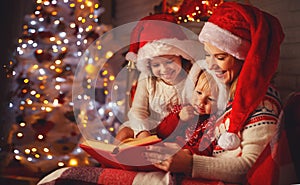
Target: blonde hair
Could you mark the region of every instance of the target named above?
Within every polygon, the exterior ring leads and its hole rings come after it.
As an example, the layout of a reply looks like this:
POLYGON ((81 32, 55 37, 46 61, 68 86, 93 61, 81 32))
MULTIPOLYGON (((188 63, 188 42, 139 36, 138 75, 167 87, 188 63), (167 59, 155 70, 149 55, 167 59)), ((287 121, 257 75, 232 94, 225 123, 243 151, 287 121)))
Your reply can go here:
POLYGON ((208 90, 212 92, 213 95, 218 94, 219 90, 218 86, 215 80, 211 74, 204 70, 202 70, 199 74, 199 78, 198 76, 194 89, 198 84, 199 83, 201 89, 208 90))

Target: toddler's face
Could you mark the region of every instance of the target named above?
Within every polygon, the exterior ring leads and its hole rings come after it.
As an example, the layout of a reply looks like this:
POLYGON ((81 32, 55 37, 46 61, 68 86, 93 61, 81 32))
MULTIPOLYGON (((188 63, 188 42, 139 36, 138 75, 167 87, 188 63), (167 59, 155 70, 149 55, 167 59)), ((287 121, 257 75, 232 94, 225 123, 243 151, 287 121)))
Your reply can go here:
POLYGON ((151 70, 154 76, 155 76, 162 79, 165 83, 170 84, 174 84, 176 80, 182 69, 182 64, 181 59, 179 56, 171 55, 164 55, 162 56, 154 57, 149 63, 151 70))
POLYGON ((203 83, 207 83, 200 80, 199 80, 194 90, 192 100, 192 104, 196 113, 200 115, 209 114, 213 113, 212 110, 216 110, 217 102, 217 98, 216 93, 214 93, 210 90, 211 89, 203 84, 203 83))

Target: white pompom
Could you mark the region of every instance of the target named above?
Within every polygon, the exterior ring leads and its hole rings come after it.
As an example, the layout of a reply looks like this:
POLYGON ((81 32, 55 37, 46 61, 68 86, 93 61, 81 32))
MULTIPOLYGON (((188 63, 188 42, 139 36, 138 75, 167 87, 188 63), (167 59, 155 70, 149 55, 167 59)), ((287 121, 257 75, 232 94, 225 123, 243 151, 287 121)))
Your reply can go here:
POLYGON ((126 60, 134 62, 136 62, 137 58, 137 54, 133 52, 128 52, 125 57, 126 59, 126 60))
POLYGON ((226 150, 232 150, 238 148, 240 145, 240 141, 241 143, 240 139, 237 134, 228 132, 224 132, 226 133, 223 133, 220 137, 218 141, 218 145, 222 148, 226 150))

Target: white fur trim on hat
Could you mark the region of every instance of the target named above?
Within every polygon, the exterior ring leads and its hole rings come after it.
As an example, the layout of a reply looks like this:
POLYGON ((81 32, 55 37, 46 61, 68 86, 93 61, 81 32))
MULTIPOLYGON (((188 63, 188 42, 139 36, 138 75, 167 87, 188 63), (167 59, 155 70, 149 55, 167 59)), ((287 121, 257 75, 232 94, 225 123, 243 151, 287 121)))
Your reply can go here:
POLYGON ((150 42, 149 42, 139 49, 137 56, 136 65, 137 69, 146 74, 151 74, 151 72, 149 66, 149 62, 148 60, 158 56, 165 55, 172 55, 181 56, 186 59, 191 61, 193 64, 196 60, 200 59, 204 59, 205 55, 204 54, 203 44, 196 40, 179 40, 175 38, 173 39, 174 38, 170 39, 163 39, 150 42))
POLYGON ((136 62, 137 58, 137 54, 133 52, 128 52, 125 57, 125 59, 129 61, 136 62))
POLYGON ((201 31, 199 35, 199 40, 202 42, 206 42, 210 43, 216 47, 228 53, 241 60, 245 59, 250 48, 251 43, 248 41, 239 37, 238 37, 227 30, 223 29, 216 25, 210 22, 206 22, 201 31))

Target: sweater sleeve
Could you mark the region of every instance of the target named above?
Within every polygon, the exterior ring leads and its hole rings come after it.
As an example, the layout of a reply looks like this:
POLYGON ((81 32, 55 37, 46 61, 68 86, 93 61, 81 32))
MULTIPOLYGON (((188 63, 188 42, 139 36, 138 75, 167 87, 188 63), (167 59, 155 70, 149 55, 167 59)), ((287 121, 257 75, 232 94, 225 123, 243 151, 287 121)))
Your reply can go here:
POLYGON ((132 107, 130 109, 128 113, 129 123, 130 121, 130 127, 134 130, 135 134, 135 135, 141 131, 146 130, 148 130, 147 121, 148 120, 149 120, 150 113, 149 106, 149 93, 147 83, 147 78, 140 78, 138 82, 134 98, 132 103, 132 107))
POLYGON ((244 181, 247 173, 266 146, 274 136, 278 127, 274 124, 252 127, 253 128, 246 129, 242 132, 242 136, 243 140, 241 144, 241 149, 236 149, 241 151, 241 155, 236 157, 236 151, 225 151, 223 155, 218 156, 214 157, 210 157, 197 155, 193 155, 193 165, 192 176, 198 178, 202 178, 214 180, 219 180, 227 182, 236 183, 240 183, 244 181))
POLYGON ((269 143, 272 149, 272 143, 277 142, 278 138, 277 137, 279 130, 279 115, 281 111, 281 104, 276 92, 271 87, 264 99, 249 118, 243 129, 240 133, 241 139, 241 146, 235 150, 228 151, 216 150, 214 152, 213 157, 196 155, 193 155, 193 160, 192 177, 217 180, 234 183, 242 183, 246 180, 246 176, 249 170, 253 165, 269 143))

